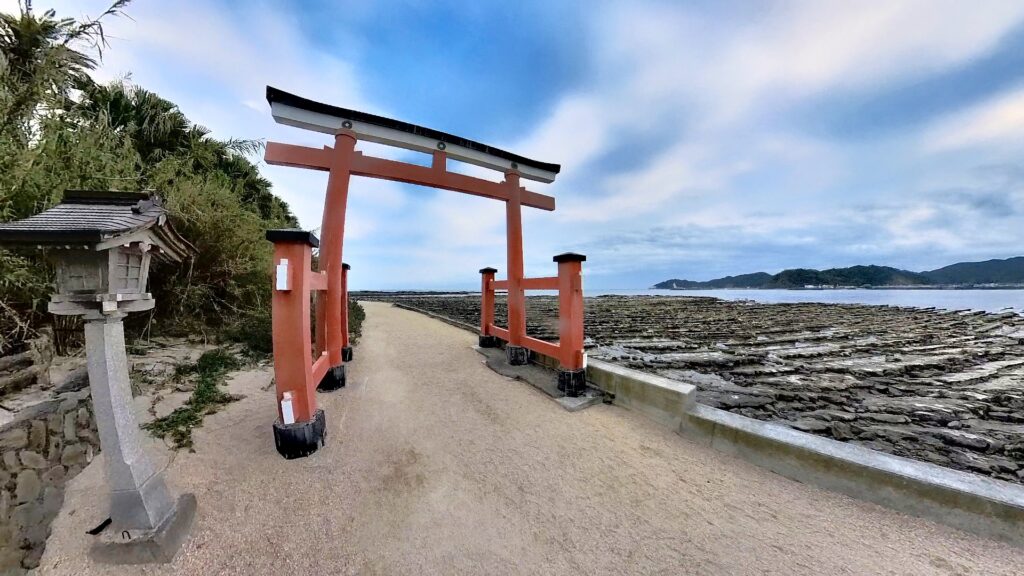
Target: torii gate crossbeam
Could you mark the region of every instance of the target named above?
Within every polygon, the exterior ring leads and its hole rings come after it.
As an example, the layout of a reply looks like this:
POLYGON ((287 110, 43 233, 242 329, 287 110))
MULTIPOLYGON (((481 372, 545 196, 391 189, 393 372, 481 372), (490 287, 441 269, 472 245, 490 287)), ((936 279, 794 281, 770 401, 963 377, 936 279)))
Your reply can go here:
MULTIPOLYGON (((446 171, 447 154, 441 151, 434 151, 432 165, 428 167, 364 155, 361 151, 355 151, 351 160, 350 173, 354 175, 421 185, 506 201, 511 198, 506 184, 446 171)), ((305 168, 330 172, 332 148, 326 147, 322 149, 271 142, 266 147, 265 161, 274 165, 305 168)), ((555 210, 555 198, 521 188, 521 205, 551 211, 555 210)))
POLYGON ((268 87, 267 97, 277 122, 334 135, 334 147, 315 148, 271 142, 266 147, 265 160, 270 164, 325 171, 329 173, 321 233, 319 272, 310 271, 310 251, 318 239, 302 231, 268 231, 268 238, 275 243, 274 262, 278 273, 273 298, 275 376, 278 392, 279 422, 274 426, 277 449, 287 458, 308 455, 322 443, 325 426, 323 411, 316 408, 315 390, 335 390, 345 385, 345 362, 352 359, 347 323, 347 265, 343 263, 344 231, 349 182, 353 175, 427 186, 505 201, 506 212, 508 280, 495 281, 493 268, 484 268, 480 346, 498 346, 498 339, 507 341, 506 352, 510 364, 527 364, 530 350, 556 358, 560 363, 559 385, 567 394, 576 395, 585 387, 583 341, 581 254, 564 254, 554 258, 559 264, 559 277, 525 279, 523 270, 522 205, 550 211, 555 209, 555 198, 520 187, 520 178, 551 183, 559 171, 558 165, 539 162, 445 133, 373 115, 319 103, 268 87), (560 339, 557 345, 526 336, 525 289, 558 289, 560 297, 560 339), (354 148, 361 139, 432 154, 431 166, 422 166, 365 155, 354 148), (447 171, 448 157, 504 172, 505 180, 498 182, 447 171), (322 291, 317 307, 316 328, 318 357, 314 362, 308 342, 310 292, 322 291), (508 316, 506 330, 493 325, 493 293, 501 289, 507 290, 508 316))

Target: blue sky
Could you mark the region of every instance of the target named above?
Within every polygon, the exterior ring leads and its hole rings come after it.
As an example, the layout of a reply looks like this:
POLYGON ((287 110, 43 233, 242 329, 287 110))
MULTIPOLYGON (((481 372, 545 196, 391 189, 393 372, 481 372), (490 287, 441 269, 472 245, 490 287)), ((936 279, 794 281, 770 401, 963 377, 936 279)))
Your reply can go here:
MULTIPOLYGON (((669 277, 702 279, 747 272, 874 263, 924 270, 954 262, 1024 255, 1024 3, 943 1, 675 2, 464 2, 424 1, 339 2, 181 1, 171 3, 139 0, 127 9, 132 18, 108 22, 111 45, 97 78, 123 76, 177 103, 189 117, 223 137, 256 138, 319 146, 330 138, 274 124, 263 96, 267 84, 323 101, 415 122, 564 166, 557 183, 530 187, 558 198, 555 213, 528 210, 524 217, 527 275, 553 274, 552 255, 569 250, 585 253, 588 288, 642 288, 669 277)), ((353 288, 474 288, 482 266, 504 267, 504 213, 502 204, 454 193, 359 178, 351 189, 345 259, 353 265, 353 288)), ((325 174, 265 165, 263 171, 309 229, 320 226, 325 174)), ((54 2, 61 15, 97 14, 106 2, 54 2)), ((366 145, 365 151, 408 159, 406 154, 366 145)), ((473 169, 473 174, 500 179, 499 174, 473 169)))

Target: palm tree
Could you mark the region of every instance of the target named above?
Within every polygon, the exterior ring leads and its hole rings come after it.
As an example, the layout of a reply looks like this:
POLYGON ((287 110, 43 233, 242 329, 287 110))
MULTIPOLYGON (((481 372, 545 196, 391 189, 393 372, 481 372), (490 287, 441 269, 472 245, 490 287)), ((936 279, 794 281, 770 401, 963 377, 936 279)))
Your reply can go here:
POLYGON ((287 204, 273 196, 271 183, 261 176, 257 167, 247 156, 262 151, 262 142, 238 139, 220 140, 213 138, 207 128, 192 123, 176 105, 152 92, 123 81, 117 81, 106 85, 90 85, 83 90, 80 98, 69 110, 72 121, 102 123, 129 141, 139 154, 143 172, 156 169, 162 160, 173 160, 194 174, 221 174, 227 177, 242 206, 267 220, 284 220, 295 223, 287 204))
POLYGON ((194 137, 192 124, 176 105, 152 92, 123 81, 117 81, 104 85, 93 84, 85 87, 79 100, 71 107, 72 117, 87 122, 100 122, 108 126, 116 133, 130 140, 138 152, 144 165, 150 165, 187 147, 194 137))
POLYGON ((95 68, 107 44, 102 25, 104 17, 120 15, 130 0, 116 0, 100 17, 80 21, 70 18, 58 18, 52 8, 38 15, 33 11, 31 0, 19 2, 19 14, 0 14, 0 70, 4 92, 0 107, 0 134, 8 137, 16 135, 25 142, 31 133, 32 120, 39 107, 65 101, 72 89, 82 87, 91 82, 87 72, 95 68))

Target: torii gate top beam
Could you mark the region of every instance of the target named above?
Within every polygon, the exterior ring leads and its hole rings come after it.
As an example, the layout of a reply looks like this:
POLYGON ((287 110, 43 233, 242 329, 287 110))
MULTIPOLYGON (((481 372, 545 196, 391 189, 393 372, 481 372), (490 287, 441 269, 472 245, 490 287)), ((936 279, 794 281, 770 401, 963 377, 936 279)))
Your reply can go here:
MULTIPOLYGON (((431 167, 421 166, 365 155, 358 151, 353 153, 349 170, 354 175, 403 182, 449 190, 505 201, 510 200, 510 192, 507 184, 487 180, 447 171, 445 165, 445 153, 438 151, 433 152, 433 163, 431 167)), ((330 171, 332 161, 331 148, 320 149, 272 142, 268 142, 265 153, 265 161, 270 164, 326 171, 330 171)), ((555 209, 554 197, 532 192, 520 187, 520 201, 523 205, 550 211, 555 209)))
POLYGON ((453 159, 503 172, 513 170, 519 173, 522 178, 547 183, 553 182, 560 170, 560 165, 536 161, 468 139, 409 123, 314 101, 268 86, 266 94, 274 118, 279 123, 333 135, 343 130, 349 130, 359 139, 427 153, 442 151, 453 159))

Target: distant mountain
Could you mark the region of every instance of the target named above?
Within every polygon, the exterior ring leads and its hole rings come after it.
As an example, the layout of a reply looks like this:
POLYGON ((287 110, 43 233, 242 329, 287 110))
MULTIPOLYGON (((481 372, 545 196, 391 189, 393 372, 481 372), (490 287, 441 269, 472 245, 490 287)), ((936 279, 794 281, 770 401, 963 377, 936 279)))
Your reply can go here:
POLYGON ((1007 284, 1024 283, 1024 257, 1016 257, 1003 260, 991 260, 980 262, 970 262, 953 264, 936 270, 921 273, 933 283, 938 284, 1007 284))
POLYGON ((697 289, 720 288, 757 288, 764 287, 774 276, 763 272, 747 274, 735 276, 729 276, 713 280, 703 282, 675 279, 665 281, 655 285, 654 288, 673 289, 697 289))
POLYGON ((846 286, 862 287, 895 286, 1012 284, 1024 284, 1024 256, 1009 259, 955 264, 934 270, 920 273, 883 266, 856 266, 823 270, 805 269, 788 269, 773 275, 762 272, 732 276, 706 281, 693 281, 673 278, 657 284, 652 288, 669 289, 765 288, 788 288, 846 286))
POLYGON ((808 286, 905 286, 926 285, 931 282, 921 274, 889 267, 870 265, 872 266, 856 266, 845 268, 835 268, 822 271, 803 269, 785 270, 773 276, 767 287, 776 288, 794 288, 808 286))

